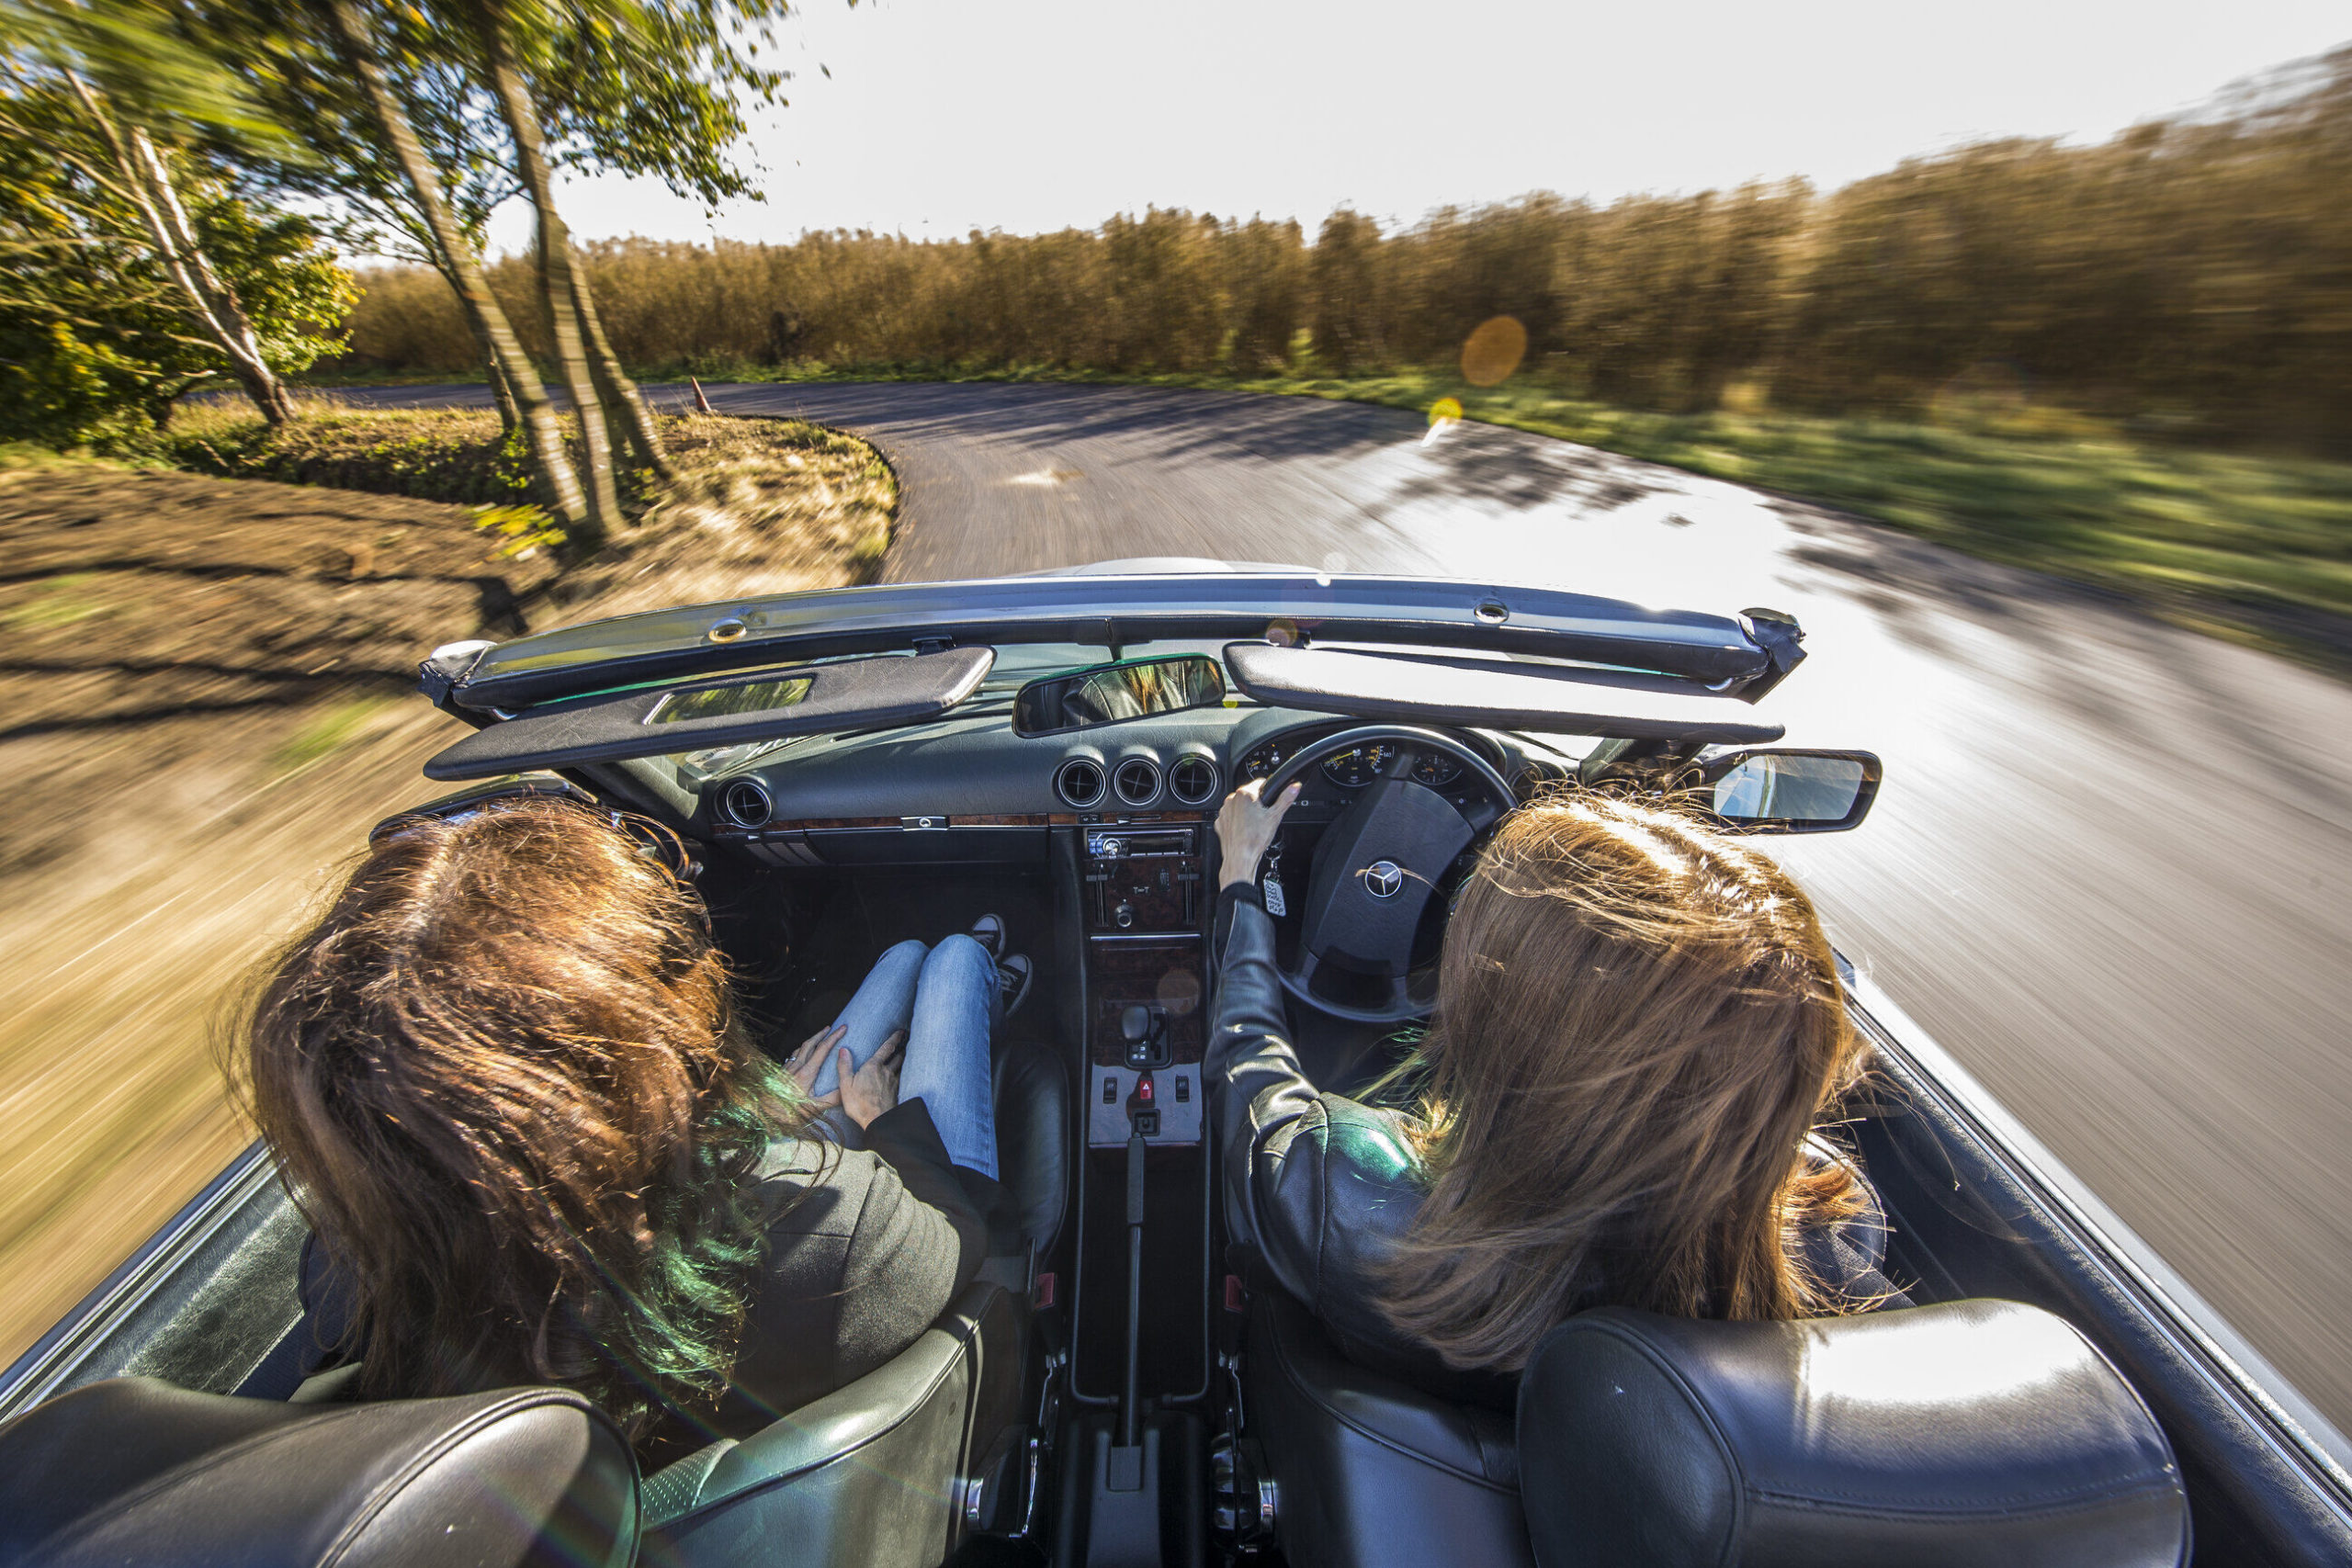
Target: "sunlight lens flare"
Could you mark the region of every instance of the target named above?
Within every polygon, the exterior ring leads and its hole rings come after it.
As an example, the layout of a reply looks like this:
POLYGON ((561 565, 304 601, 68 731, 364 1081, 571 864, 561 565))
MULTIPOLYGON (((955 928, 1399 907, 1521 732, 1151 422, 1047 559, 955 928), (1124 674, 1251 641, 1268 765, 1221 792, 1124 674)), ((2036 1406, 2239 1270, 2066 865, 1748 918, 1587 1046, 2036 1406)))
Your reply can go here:
POLYGON ((1464 378, 1476 387, 1498 386, 1518 368, 1526 354, 1528 336, 1522 322, 1508 315, 1493 317, 1478 326, 1465 342, 1461 352, 1460 367, 1464 378))

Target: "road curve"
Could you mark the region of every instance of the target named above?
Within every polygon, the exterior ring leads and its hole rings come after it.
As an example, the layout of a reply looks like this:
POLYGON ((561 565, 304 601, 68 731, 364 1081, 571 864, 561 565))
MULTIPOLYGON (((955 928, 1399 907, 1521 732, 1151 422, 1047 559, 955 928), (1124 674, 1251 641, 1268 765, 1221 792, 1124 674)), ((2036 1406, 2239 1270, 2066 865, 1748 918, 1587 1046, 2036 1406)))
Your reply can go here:
MULTIPOLYGON (((797 415, 860 433, 885 450, 902 478, 902 521, 887 572, 896 581, 992 575, 1118 557, 1186 555, 1538 582, 1719 612, 1767 604, 1801 616, 1812 658, 1764 706, 1796 743, 1868 747, 1887 760, 1884 794, 1860 832, 1776 845, 1820 901, 1839 942, 2343 1428, 2352 1424, 2352 688, 2282 661, 2166 626, 2093 592, 1963 557, 1822 510, 1548 438, 1467 424, 1429 439, 1417 415, 1350 403, 1134 388, 813 384, 708 389, 722 412, 797 415)), ((382 401, 450 401, 449 390, 414 388, 382 401)))

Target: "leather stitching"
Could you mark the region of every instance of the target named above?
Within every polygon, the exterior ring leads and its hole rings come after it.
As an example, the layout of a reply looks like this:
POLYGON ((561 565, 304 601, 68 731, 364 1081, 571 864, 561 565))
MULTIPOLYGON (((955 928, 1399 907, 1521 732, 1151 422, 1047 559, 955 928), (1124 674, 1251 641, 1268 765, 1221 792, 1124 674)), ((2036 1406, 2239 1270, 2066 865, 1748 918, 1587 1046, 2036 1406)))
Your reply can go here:
POLYGON ((1961 1523, 1983 1517, 1992 1506, 2013 1517, 2056 1517, 2060 1514, 2089 1514, 2110 1505, 2152 1495, 2178 1495, 2171 1484, 2171 1476, 2147 1476, 2137 1483, 2092 1494, 2090 1488, 2076 1488, 2071 1493, 2052 1493, 2065 1500, 2040 1505, 2018 1505, 1991 1497, 1981 1505, 1939 1506, 1891 1505, 1887 1502, 1836 1502, 1826 1497, 1803 1497, 1794 1493, 1757 1492, 1757 1497, 1813 1514, 1837 1514, 1852 1518, 1915 1518, 1918 1521, 1961 1523))
POLYGON ((2177 1483, 2172 1467, 2164 1470, 2031 1495, 2007 1495, 1970 1498, 1907 1497, 1881 1499, 1824 1488, 1813 1493, 1784 1492, 1764 1487, 1752 1488, 1755 1495, 1785 1504, 1828 1509, 1853 1509, 1873 1513, 1907 1513, 1928 1516, 1964 1517, 1995 1507, 2011 1511, 2069 1511, 2153 1491, 2171 1491, 2177 1483))

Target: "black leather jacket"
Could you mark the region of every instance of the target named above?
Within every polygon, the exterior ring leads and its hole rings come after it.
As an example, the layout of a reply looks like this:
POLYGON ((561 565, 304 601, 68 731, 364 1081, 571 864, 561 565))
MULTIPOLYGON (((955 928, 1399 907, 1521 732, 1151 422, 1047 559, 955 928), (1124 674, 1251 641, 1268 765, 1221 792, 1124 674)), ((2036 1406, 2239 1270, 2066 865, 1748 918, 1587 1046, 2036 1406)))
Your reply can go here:
MULTIPOLYGON (((1349 1358, 1448 1398, 1510 1407, 1517 1375, 1457 1371, 1392 1328, 1374 1304, 1377 1263, 1388 1257, 1416 1217, 1424 1194, 1406 1133, 1412 1123, 1407 1114, 1315 1090, 1292 1047, 1274 958, 1274 927, 1254 886, 1226 889, 1217 912, 1218 973, 1204 1076, 1221 1172, 1228 1237, 1250 1258, 1250 1269, 1311 1308, 1349 1358)), ((1907 1304, 1880 1273, 1887 1228, 1875 1194, 1862 1179, 1869 1209, 1839 1224, 1808 1233, 1804 1241, 1808 1267, 1852 1296, 1907 1304)))

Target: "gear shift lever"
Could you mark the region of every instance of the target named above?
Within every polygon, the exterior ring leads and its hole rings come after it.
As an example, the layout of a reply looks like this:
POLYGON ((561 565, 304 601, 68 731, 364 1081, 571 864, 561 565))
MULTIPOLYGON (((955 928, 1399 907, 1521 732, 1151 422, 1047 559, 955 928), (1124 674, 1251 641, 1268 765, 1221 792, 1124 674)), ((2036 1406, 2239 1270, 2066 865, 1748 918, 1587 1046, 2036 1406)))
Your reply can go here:
POLYGON ((1169 1066, 1171 1059, 1167 1037, 1166 1016, 1160 1008, 1136 1003, 1125 1008, 1121 1014, 1121 1030, 1125 1043, 1125 1065, 1132 1070, 1142 1072, 1169 1066))

